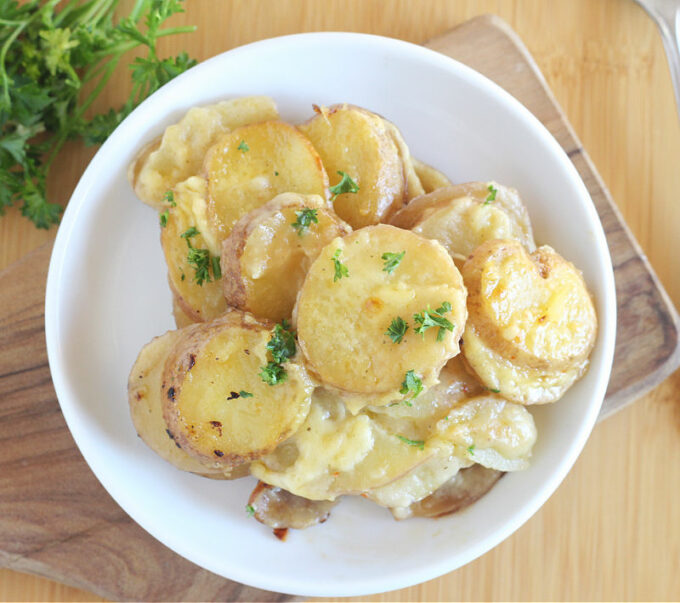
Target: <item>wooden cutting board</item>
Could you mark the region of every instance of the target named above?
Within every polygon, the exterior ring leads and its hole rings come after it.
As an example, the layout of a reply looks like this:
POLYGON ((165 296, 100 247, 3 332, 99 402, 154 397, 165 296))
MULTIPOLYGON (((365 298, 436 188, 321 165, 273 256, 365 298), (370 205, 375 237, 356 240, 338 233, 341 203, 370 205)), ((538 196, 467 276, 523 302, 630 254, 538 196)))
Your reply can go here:
MULTIPOLYGON (((228 581, 201 569, 170 551, 137 526, 111 499, 88 468, 65 425, 52 386, 45 350, 43 309, 46 277, 51 246, 42 247, 0 273, 0 440, 0 565, 17 570, 39 574, 116 600, 232 600, 285 601, 293 597, 265 592, 228 581)), ((623 222, 608 193, 521 41, 502 21, 493 17, 481 17, 470 21, 430 42, 428 46, 467 64, 491 78, 520 100, 545 124, 571 158, 589 190, 604 225, 615 269, 618 307, 618 331, 613 372, 601 417, 609 415, 659 383, 680 364, 678 316, 636 242, 623 222)))

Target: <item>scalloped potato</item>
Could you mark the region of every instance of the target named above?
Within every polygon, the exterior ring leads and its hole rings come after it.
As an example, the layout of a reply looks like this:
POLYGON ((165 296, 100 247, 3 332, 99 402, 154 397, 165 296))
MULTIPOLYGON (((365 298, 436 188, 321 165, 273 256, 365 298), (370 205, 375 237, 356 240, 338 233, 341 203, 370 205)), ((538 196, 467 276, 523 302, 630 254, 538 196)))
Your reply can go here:
POLYGON ((328 202, 319 196, 284 193, 276 197, 261 207, 252 211, 238 221, 223 244, 221 265, 225 276, 223 280, 224 295, 229 305, 275 321, 291 317, 297 295, 309 267, 324 246, 337 237, 341 237, 351 232, 351 227, 342 221, 332 210, 328 202))
POLYGON ((145 146, 129 167, 128 177, 137 196, 144 202, 158 210, 163 210, 163 195, 178 183, 192 176, 199 174, 204 156, 210 146, 214 144, 221 135, 230 130, 244 125, 278 118, 278 113, 272 99, 262 96, 253 96, 223 101, 213 105, 191 108, 179 122, 167 127, 161 138, 153 141, 145 146))
POLYGON ((412 158, 413 167, 423 189, 426 194, 438 189, 453 186, 453 184, 445 174, 433 167, 415 158, 412 158))
POLYGON ((459 339, 466 320, 466 293, 460 274, 447 253, 437 241, 429 241, 409 232, 386 225, 377 225, 359 230, 326 246, 309 269, 298 298, 294 314, 300 346, 310 371, 324 384, 345 392, 360 394, 385 394, 384 403, 404 397, 400 392, 407 371, 413 371, 426 387, 433 384, 446 361, 459 353, 459 339), (450 307, 443 317, 451 323, 450 329, 431 328, 421 334, 415 332, 414 314, 436 309, 445 304, 450 307), (400 343, 394 343, 386 333, 397 316, 405 319, 411 326, 400 343), (393 270, 386 270, 385 253, 403 253, 403 258, 393 270), (344 277, 339 278, 338 268, 348 270, 344 277))
POLYGON ((282 121, 267 121, 235 129, 222 137, 210 149, 205 158, 204 171, 208 184, 208 213, 213 227, 219 234, 221 240, 227 237, 238 220, 252 210, 260 207, 280 193, 289 192, 327 196, 328 178, 320 157, 308 139, 292 126, 282 121))
POLYGON ((166 360, 163 372, 163 416, 174 439, 188 454, 205 461, 210 460, 222 466, 232 467, 260 457, 268 453, 297 430, 308 414, 313 386, 302 366, 291 361, 284 364, 287 379, 275 386, 267 385, 260 376, 261 367, 267 364, 267 344, 271 336, 271 324, 258 321, 248 314, 232 310, 217 320, 185 329, 166 360))
POLYGON ((318 113, 306 123, 299 125, 299 129, 312 143, 319 153, 326 168, 332 185, 337 185, 341 179, 339 172, 347 173, 359 187, 358 193, 340 193, 334 201, 334 207, 337 214, 354 228, 359 228, 384 221, 403 205, 408 190, 402 160, 390 129, 382 118, 364 109, 348 105, 336 105, 331 107, 319 109, 318 113))

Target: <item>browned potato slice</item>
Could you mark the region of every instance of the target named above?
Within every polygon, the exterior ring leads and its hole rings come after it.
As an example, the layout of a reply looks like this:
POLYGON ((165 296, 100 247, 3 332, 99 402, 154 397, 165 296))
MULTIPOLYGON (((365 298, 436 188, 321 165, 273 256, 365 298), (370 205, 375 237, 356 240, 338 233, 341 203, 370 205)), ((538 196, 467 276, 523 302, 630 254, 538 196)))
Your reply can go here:
POLYGON ((172 311, 175 322, 178 329, 186 327, 196 323, 198 321, 195 321, 184 311, 179 303, 177 296, 173 293, 172 311))
POLYGON ((479 336, 473 326, 468 323, 463 336, 462 354, 468 366, 482 383, 491 391, 498 392, 505 398, 524 405, 550 403, 558 400, 585 371, 588 364, 588 360, 583 360, 567 370, 536 369, 518 365, 493 351, 479 336))
POLYGON ((144 202, 159 210, 163 209, 163 195, 181 181, 200 173, 202 163, 207 150, 226 132, 244 125, 278 118, 278 114, 273 100, 267 97, 245 97, 220 102, 214 105, 191 108, 179 122, 168 127, 161 138, 145 146, 130 166, 128 176, 137 196, 144 202))
POLYGON ((431 495, 407 507, 399 507, 390 509, 396 519, 401 520, 413 517, 421 517, 436 518, 459 512, 478 500, 489 491, 503 475, 503 472, 487 468, 475 463, 470 467, 462 469, 441 486, 431 495))
POLYGON ((406 143, 399 129, 394 124, 383 118, 383 120, 388 132, 396 146, 401 160, 406 182, 406 190, 405 201, 409 201, 412 199, 425 193, 425 190, 420 180, 416 170, 414 160, 406 143))
POLYGON ((260 481, 250 496, 248 503, 252 509, 253 515, 258 521, 274 529, 303 529, 319 523, 323 523, 328 519, 331 509, 338 503, 334 501, 314 501, 294 495, 280 488, 271 486, 260 481))
POLYGON ((593 303, 580 271, 546 245, 530 255, 518 241, 499 240, 486 242, 478 248, 464 265, 462 273, 468 290, 468 305, 471 323, 488 346, 500 355, 520 365, 543 370, 567 370, 587 358, 595 342, 597 320, 593 303))
POLYGON ((443 365, 459 352, 459 341, 466 318, 466 292, 459 273, 450 257, 439 243, 424 239, 410 232, 386 225, 377 225, 359 230, 326 246, 311 267, 299 295, 294 314, 300 345, 309 367, 323 383, 345 392, 385 394, 384 402, 405 397, 399 393, 407 372, 413 371, 426 387, 434 383, 443 365), (436 327, 416 335, 414 314, 428 311, 432 314, 446 306, 441 317, 450 323, 450 330, 436 327), (402 317, 409 327, 400 343, 395 343, 386 333, 396 317, 402 317), (403 254, 401 261, 388 272, 388 261, 381 257, 386 253, 403 254))
POLYGON ((324 246, 336 237, 341 237, 351 232, 351 228, 332 211, 327 201, 316 195, 302 195, 294 193, 283 193, 261 207, 252 211, 238 221, 222 247, 222 261, 224 294, 229 305, 251 312, 256 316, 278 321, 285 318, 290 319, 297 294, 311 264, 324 246), (314 217, 306 226, 309 215, 314 217))
POLYGON ((259 373, 268 362, 267 343, 271 336, 270 324, 257 321, 252 316, 235 310, 212 322, 189 327, 174 347, 165 364, 163 380, 163 411, 165 419, 176 441, 190 454, 199 459, 212 460, 223 466, 232 467, 271 452, 278 444, 295 432, 307 415, 313 387, 302 366, 293 362, 283 363, 287 378, 272 387, 264 382, 259 373))
POLYGON ((155 338, 142 349, 130 373, 128 384, 128 396, 131 416, 138 434, 144 442, 162 458, 181 470, 210 475, 221 476, 224 469, 212 460, 203 460, 192 457, 179 447, 163 418, 161 399, 161 380, 165 361, 172 347, 181 335, 180 331, 169 331, 163 335, 155 338))
POLYGON ((411 158, 415 172, 420 181, 425 193, 429 193, 440 188, 444 188, 452 186, 454 185, 445 174, 433 167, 415 158, 411 158))
POLYGON ((214 266, 210 260, 214 258, 219 268, 219 255, 211 251, 212 236, 205 220, 201 220, 200 216, 205 213, 207 186, 206 181, 199 177, 191 177, 174 188, 174 207, 167 206, 167 214, 166 226, 161 229, 161 242, 168 268, 168 280, 177 303, 188 320, 195 322, 211 320, 225 312, 227 308, 223 293, 221 278, 215 278, 214 266), (207 257, 208 265, 207 279, 199 283, 201 273, 197 271, 196 266, 189 263, 191 251, 188 242, 197 250, 203 250, 207 257), (193 227, 199 233, 189 238, 181 236, 193 227))
POLYGON ((209 151, 204 164, 204 170, 208 180, 209 202, 209 216, 222 240, 227 237, 238 220, 249 212, 263 205, 280 193, 289 192, 327 196, 328 178, 318 154, 308 139, 292 126, 280 121, 268 121, 236 129, 221 138, 209 151))
POLYGON ((349 175, 359 187, 359 192, 341 194, 334 200, 334 207, 337 214, 354 228, 359 228, 386 220, 403 205, 406 193, 406 185, 403 166, 399 151, 385 122, 378 116, 363 109, 346 105, 338 105, 320 110, 317 115, 298 127, 312 142, 319 153, 328 172, 332 186, 341 182, 340 171, 349 175))
POLYGON ((495 183, 469 183, 461 185, 438 189, 433 192, 415 199, 393 217, 390 221, 394 225, 412 230, 423 237, 439 240, 455 260, 464 260, 483 242, 494 239, 517 239, 531 251, 535 249, 531 228, 527 212, 516 191, 495 183), (493 201, 487 201, 492 195, 489 185, 497 191, 493 201))

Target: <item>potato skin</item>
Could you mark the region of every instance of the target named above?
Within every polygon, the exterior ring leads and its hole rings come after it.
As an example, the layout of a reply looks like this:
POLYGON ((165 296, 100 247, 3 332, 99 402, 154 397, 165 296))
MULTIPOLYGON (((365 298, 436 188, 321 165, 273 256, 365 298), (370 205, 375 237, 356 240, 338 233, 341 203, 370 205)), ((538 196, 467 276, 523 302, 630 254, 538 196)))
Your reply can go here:
POLYGON ((259 208, 252 211, 238 221, 222 246, 221 262, 223 274, 224 297, 229 305, 252 313, 256 316, 276 321, 291 317, 296 297, 309 267, 323 247, 333 239, 351 233, 351 227, 340 219, 333 211, 328 201, 316 195, 302 195, 294 193, 283 193, 259 208), (306 208, 316 210, 317 223, 312 223, 307 230, 300 233, 291 225, 298 219, 296 213, 306 208))
POLYGON ((468 307, 470 323, 489 347, 515 364, 545 371, 568 370, 588 357, 594 345, 597 331, 597 320, 593 303, 580 272, 548 246, 539 247, 531 256, 517 240, 488 241, 478 247, 463 266, 462 273, 468 292, 468 307))
POLYGON ((223 473, 222 468, 214 462, 199 460, 187 454, 175 440, 174 436, 163 419, 161 400, 161 376, 166 358, 173 346, 182 335, 181 331, 171 331, 157 337, 142 348, 130 373, 128 384, 128 398, 132 420, 139 437, 155 452, 166 461, 183 471, 188 471, 212 477, 221 477, 223 473))
POLYGON ((385 394, 384 404, 404 397, 399 392, 407 372, 413 369, 427 387, 434 383, 443 365, 459 351, 458 343, 467 315, 465 304, 466 292, 459 273, 450 257, 440 244, 391 226, 381 224, 361 229, 342 239, 337 239, 325 247, 310 268, 297 300, 293 319, 297 326, 299 342, 309 369, 325 385, 347 393, 366 394, 385 394), (443 331, 441 340, 437 340, 438 328, 430 329, 421 335, 415 333, 413 314, 438 307, 448 301, 452 306, 447 315, 454 325, 452 331, 443 331), (411 325, 401 343, 395 343, 385 333, 396 316, 400 316, 411 325), (399 265, 390 273, 385 271, 385 262, 381 256, 386 252, 399 253, 406 253, 399 265), (337 280, 334 275, 334 256, 339 250, 341 262, 348 268, 349 276, 337 280))
POLYGON ((535 248, 531 225, 527 211, 516 190, 493 182, 471 182, 438 189, 412 200, 409 204, 391 218, 390 223, 401 228, 409 229, 426 238, 436 239, 444 245, 454 259, 463 261, 478 246, 486 240, 504 238, 513 238, 519 240, 532 253, 535 248), (495 189, 495 198, 491 202, 489 186, 495 189))
POLYGON ((453 186, 453 184, 444 173, 429 165, 421 161, 416 158, 412 158, 413 168, 420 182, 425 194, 430 193, 438 189, 453 186))
POLYGON ((163 415, 176 440, 190 455, 203 460, 211 459, 220 466, 232 468, 268 453, 297 429, 307 414, 313 386, 303 366, 291 361, 282 364, 287 373, 286 380, 274 386, 266 385, 258 373, 268 360, 266 345, 270 338, 272 324, 236 310, 231 310, 216 320, 187 327, 166 360, 163 372, 163 415), (240 392, 251 393, 243 397, 240 392))
POLYGON ((329 175, 331 185, 336 186, 341 180, 340 171, 348 174, 359 187, 359 192, 340 194, 334 201, 334 208, 337 214, 355 229, 385 221, 404 204, 407 192, 407 184, 404 172, 404 166, 392 133, 381 117, 364 109, 351 105, 343 104, 318 109, 317 115, 297 127, 312 143, 319 153, 329 175))

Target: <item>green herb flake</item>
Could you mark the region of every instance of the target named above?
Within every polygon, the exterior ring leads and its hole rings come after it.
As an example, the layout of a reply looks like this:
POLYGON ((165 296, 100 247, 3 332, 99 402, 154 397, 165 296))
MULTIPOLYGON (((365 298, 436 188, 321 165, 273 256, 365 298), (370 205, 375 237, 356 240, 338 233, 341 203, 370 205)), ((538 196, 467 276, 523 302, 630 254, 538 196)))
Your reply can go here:
POLYGON ((220 258, 216 256, 211 256, 211 262, 214 280, 218 280, 222 277, 220 261, 220 258))
POLYGON ((349 277, 348 267, 340 261, 339 258, 341 254, 341 249, 337 249, 334 254, 332 258, 334 265, 335 272, 333 281, 335 282, 340 279, 344 277, 349 277))
POLYGON ((187 244, 190 245, 189 239, 196 236, 200 234, 200 231, 194 226, 189 227, 185 232, 180 235, 181 238, 185 238, 186 241, 187 239, 187 244))
POLYGON ((275 176, 279 176, 279 172, 277 171, 275 171, 274 174, 275 176))
POLYGON ((406 321, 398 316, 392 320, 390 325, 385 333, 385 335, 389 336, 394 343, 399 344, 402 340, 408 328, 406 321))
POLYGON ((421 450, 424 450, 424 446, 425 444, 424 440, 413 440, 401 435, 396 435, 397 438, 408 445, 416 447, 421 450))
POLYGON ((486 198, 483 204, 483 205, 487 205, 491 202, 495 201, 497 192, 498 192, 498 189, 493 186, 493 184, 489 184, 487 188, 489 192, 489 194, 486 198))
POLYGON ((295 212, 297 218, 295 222, 291 223, 292 227, 297 230, 298 235, 301 236, 307 231, 312 223, 318 224, 317 209, 304 208, 301 210, 295 212))
POLYGON ((501 390, 500 389, 496 389, 488 388, 489 391, 493 393, 499 394, 501 390))
POLYGON ((167 203, 172 207, 176 207, 176 203, 174 197, 174 192, 171 190, 169 190, 164 194, 163 201, 167 203))
POLYGON ((409 370, 406 374, 400 390, 400 393, 405 395, 410 393, 410 400, 414 399, 422 392, 423 388, 422 380, 415 374, 414 370, 409 370))
POLYGON ((357 184, 349 175, 342 171, 336 173, 342 177, 339 183, 329 188, 329 192, 333 195, 329 201, 334 202, 338 195, 348 193, 356 193, 360 190, 357 184))
POLYGON ((251 504, 247 504, 245 508, 248 517, 253 517, 255 513, 255 509, 251 504))
POLYGON ((294 356, 296 352, 295 334, 290 331, 290 326, 285 320, 280 324, 275 325, 272 336, 266 346, 267 350, 269 350, 275 363, 281 364, 294 356))
POLYGON ((248 398, 253 397, 253 394, 251 392, 243 391, 245 390, 240 390, 238 393, 241 398, 248 398))
POLYGON ((238 146, 237 149, 244 153, 248 152, 250 149, 248 145, 245 141, 246 140, 241 140, 241 141, 238 146))
POLYGON ((259 375, 265 383, 272 386, 281 383, 287 379, 287 374, 283 366, 275 362, 269 361, 266 366, 261 367, 259 375))
POLYGON ((473 455, 474 453, 475 447, 474 443, 467 448, 467 451, 469 455, 473 455))
POLYGON ((159 218, 160 224, 162 228, 166 228, 168 220, 169 216, 169 211, 167 210, 165 211, 160 213, 159 218))
POLYGON ((194 282, 200 286, 202 286, 203 282, 212 282, 210 275, 210 257, 208 249, 199 249, 192 247, 190 247, 188 252, 187 259, 188 264, 194 268, 195 273, 194 278, 194 282))
POLYGON ((416 325, 414 331, 424 336, 426 330, 433 327, 438 327, 437 336, 437 342, 443 341, 445 334, 447 330, 452 332, 454 328, 454 324, 443 316, 446 313, 450 312, 452 308, 450 302, 444 301, 439 308, 433 311, 429 307, 425 310, 419 313, 414 314, 413 317, 416 325))
POLYGON ((393 272, 400 263, 405 255, 405 251, 401 251, 403 252, 397 253, 387 252, 382 254, 381 258, 386 262, 382 270, 392 275, 393 272))

